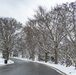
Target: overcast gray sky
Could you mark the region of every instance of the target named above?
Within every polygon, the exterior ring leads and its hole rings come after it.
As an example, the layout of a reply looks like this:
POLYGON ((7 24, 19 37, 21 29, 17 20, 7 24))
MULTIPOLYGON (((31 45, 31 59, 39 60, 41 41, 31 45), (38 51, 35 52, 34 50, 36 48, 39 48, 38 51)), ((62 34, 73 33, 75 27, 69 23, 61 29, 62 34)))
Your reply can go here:
POLYGON ((28 17, 32 17, 33 13, 34 15, 34 10, 37 9, 38 4, 39 5, 44 6, 47 8, 51 8, 52 5, 52 7, 55 6, 57 4, 59 4, 69 2, 73 2, 76 0, 0 0, 0 17, 12 17, 16 19, 24 24, 27 20, 28 17))

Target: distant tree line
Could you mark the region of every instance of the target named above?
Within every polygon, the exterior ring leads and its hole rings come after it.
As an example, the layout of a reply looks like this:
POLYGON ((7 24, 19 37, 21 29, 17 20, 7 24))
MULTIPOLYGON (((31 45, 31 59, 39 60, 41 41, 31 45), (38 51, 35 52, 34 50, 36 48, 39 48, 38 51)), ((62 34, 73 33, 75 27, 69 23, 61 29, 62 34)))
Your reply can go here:
POLYGON ((7 52, 7 58, 12 52, 14 56, 18 54, 19 55, 20 55, 29 59, 35 60, 37 57, 37 60, 42 61, 48 62, 47 61, 55 62, 55 64, 59 64, 58 63, 62 64, 66 64, 66 66, 70 66, 72 65, 76 66, 76 2, 72 2, 70 3, 71 4, 67 3, 60 5, 56 5, 55 7, 48 11, 47 9, 41 6, 40 5, 36 11, 35 9, 35 15, 34 13, 32 20, 30 17, 27 22, 25 26, 21 26, 23 25, 21 23, 16 21, 15 19, 11 18, 0 18, 0 49, 3 53, 3 51, 7 52))

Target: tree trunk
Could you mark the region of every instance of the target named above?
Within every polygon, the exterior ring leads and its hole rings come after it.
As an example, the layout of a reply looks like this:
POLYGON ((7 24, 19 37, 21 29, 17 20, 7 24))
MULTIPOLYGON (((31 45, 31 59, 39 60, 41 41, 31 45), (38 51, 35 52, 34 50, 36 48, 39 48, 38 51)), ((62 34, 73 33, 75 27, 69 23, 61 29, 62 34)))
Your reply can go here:
POLYGON ((45 62, 49 61, 48 60, 48 54, 49 53, 45 52, 45 62))
POLYGON ((24 58, 24 51, 22 49, 22 58, 24 58))
POLYGON ((39 53, 38 55, 38 61, 42 60, 41 59, 41 55, 39 53))
POLYGON ((32 60, 34 61, 35 60, 34 49, 32 52, 32 60))
POLYGON ((7 50, 7 61, 9 58, 9 52, 7 50))
POLYGON ((55 48, 55 64, 58 64, 58 57, 57 52, 57 48, 55 48))
POLYGON ((2 52, 3 54, 3 58, 7 60, 9 59, 9 52, 7 50, 2 52))

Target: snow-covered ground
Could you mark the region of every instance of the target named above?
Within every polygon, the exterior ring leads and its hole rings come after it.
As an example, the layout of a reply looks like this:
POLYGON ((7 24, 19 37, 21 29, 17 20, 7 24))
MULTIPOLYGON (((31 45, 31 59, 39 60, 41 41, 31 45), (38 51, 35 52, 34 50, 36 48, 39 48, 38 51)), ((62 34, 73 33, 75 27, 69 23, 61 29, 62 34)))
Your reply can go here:
POLYGON ((26 59, 21 58, 17 58, 15 59, 20 59, 26 61, 36 62, 39 63, 44 64, 50 67, 52 67, 56 70, 59 71, 59 70, 66 74, 67 75, 76 75, 76 71, 74 66, 67 67, 59 64, 55 65, 57 64, 52 64, 48 62, 47 63, 39 61, 34 61, 26 59))
MULTIPOLYGON (((1 53, 0 55, 0 66, 7 65, 5 64, 4 63, 4 58, 3 60, 1 53)), ((9 59, 7 64, 11 64, 14 63, 14 62, 10 60, 9 59)))

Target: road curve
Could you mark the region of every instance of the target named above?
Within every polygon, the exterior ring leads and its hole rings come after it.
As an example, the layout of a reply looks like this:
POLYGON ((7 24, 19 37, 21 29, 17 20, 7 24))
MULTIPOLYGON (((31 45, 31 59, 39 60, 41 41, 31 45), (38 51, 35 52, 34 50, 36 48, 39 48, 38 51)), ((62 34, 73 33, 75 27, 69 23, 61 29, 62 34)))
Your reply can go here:
POLYGON ((0 67, 0 75, 62 75, 60 74, 54 70, 49 67, 48 67, 45 65, 33 62, 27 62, 17 59, 12 59, 15 63, 14 64, 10 64, 2 67, 0 67))

